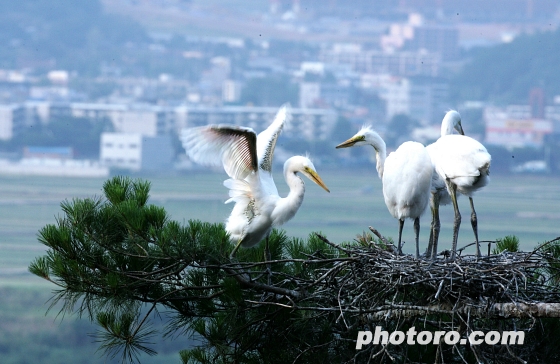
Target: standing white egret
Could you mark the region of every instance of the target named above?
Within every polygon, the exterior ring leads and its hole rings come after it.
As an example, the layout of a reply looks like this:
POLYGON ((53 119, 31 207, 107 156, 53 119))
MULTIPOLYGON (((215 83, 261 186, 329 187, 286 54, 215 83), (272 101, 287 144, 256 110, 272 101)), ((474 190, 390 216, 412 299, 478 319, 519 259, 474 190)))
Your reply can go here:
MULTIPOLYGON (((455 213, 451 259, 455 259, 459 229, 461 221, 461 217, 457 202, 457 192, 468 196, 471 208, 471 223, 475 237, 477 256, 481 257, 477 226, 477 217, 473 202, 472 193, 487 185, 489 178, 491 157, 484 146, 474 139, 463 135, 442 135, 435 143, 428 147, 435 171, 444 182, 454 208, 455 213)), ((435 235, 432 250, 432 257, 435 257, 437 250, 437 238, 435 235)), ((453 112, 453 118, 460 117, 459 113, 453 112)))
MULTIPOLYGON (((447 189, 446 183, 436 171, 434 166, 432 180, 430 202, 430 206, 432 214, 432 221, 428 247, 426 251, 426 256, 435 259, 437 252, 437 246, 440 229, 439 206, 451 203, 451 198, 447 189)), ((441 128, 441 136, 450 135, 455 130, 462 135, 465 135, 462 127, 460 114, 454 110, 450 110, 445 115, 442 121, 441 128)), ((434 145, 435 143, 425 146, 434 164, 435 157, 432 156, 436 151, 434 145)))
POLYGON ((422 144, 410 141, 401 144, 397 150, 391 153, 386 158, 386 145, 382 138, 373 130, 369 127, 364 127, 351 138, 340 144, 335 148, 343 148, 362 145, 372 145, 376 152, 376 166, 378 174, 382 181, 384 199, 387 207, 392 216, 399 220, 398 253, 402 254, 401 238, 405 218, 410 218, 414 220, 414 225, 416 249, 416 257, 419 258, 419 218, 426 208, 429 199, 432 174, 432 164, 428 153, 422 144))
POLYGON ((267 239, 273 227, 281 225, 293 218, 303 201, 305 188, 303 180, 296 174, 300 172, 321 187, 330 192, 317 173, 313 164, 307 157, 295 156, 288 159, 284 165, 284 177, 290 189, 289 194, 283 198, 279 196, 271 174, 273 154, 277 139, 286 119, 290 117, 287 108, 282 106, 271 126, 257 136, 251 128, 225 125, 212 125, 187 129, 183 130, 182 137, 183 145, 190 159, 200 164, 215 165, 222 164, 230 179, 223 182, 228 189, 230 198, 225 203, 235 202, 235 205, 226 223, 226 230, 236 245, 231 254, 232 257, 240 246, 251 247, 259 243, 263 238, 267 239))

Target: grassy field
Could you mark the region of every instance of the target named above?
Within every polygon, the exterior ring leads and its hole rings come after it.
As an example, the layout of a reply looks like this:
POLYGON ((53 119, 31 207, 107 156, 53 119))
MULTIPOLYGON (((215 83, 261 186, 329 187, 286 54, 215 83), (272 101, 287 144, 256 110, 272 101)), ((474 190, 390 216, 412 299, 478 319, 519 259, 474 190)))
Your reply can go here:
MULTIPOLYGON (((37 242, 36 235, 38 230, 47 223, 54 223, 61 213, 60 202, 66 199, 81 198, 102 194, 103 179, 82 179, 42 177, 0 177, 0 282, 7 283, 5 278, 25 272, 29 261, 44 251, 43 246, 37 242)), ((396 237, 398 222, 390 216, 383 202, 381 184, 373 170, 355 172, 350 170, 339 172, 332 170, 321 171, 322 178, 331 190, 330 194, 307 180, 304 203, 295 218, 283 227, 290 236, 305 237, 316 230, 324 233, 333 243, 352 239, 371 225, 387 236, 396 237)), ((560 200, 560 185, 557 178, 541 176, 504 176, 496 175, 486 188, 475 195, 475 205, 479 219, 479 232, 481 240, 491 240, 512 234, 520 237, 522 249, 532 249, 536 244, 560 235, 557 223, 560 219, 558 204, 560 200)), ((151 203, 164 206, 173 219, 183 222, 193 219, 214 222, 224 221, 233 207, 223 203, 227 196, 227 190, 222 185, 224 173, 198 173, 198 174, 169 177, 148 177, 152 184, 151 203)), ((473 236, 470 225, 470 210, 467 198, 461 197, 460 203, 463 219, 459 240, 459 247, 472 242, 473 236)), ((442 227, 441 248, 448 246, 451 235, 453 212, 451 206, 444 206, 441 210, 442 227)), ((404 231, 405 251, 412 252, 413 244, 412 221, 406 221, 404 231)), ((421 248, 426 246, 430 218, 428 210, 421 220, 421 248)), ((281 194, 287 194, 287 189, 280 174, 275 177, 281 194)))
MULTIPOLYGON (((54 354, 53 358, 69 355, 84 355, 82 362, 101 362, 100 354, 94 354, 96 346, 86 334, 95 330, 86 320, 66 319, 63 323, 56 322, 54 313, 44 317, 50 290, 55 287, 26 272, 29 262, 44 252, 44 248, 37 240, 37 231, 46 224, 53 223, 61 213, 60 202, 66 199, 81 198, 102 194, 103 180, 42 177, 11 177, 1 176, 0 182, 0 331, 5 332, 0 337, 0 347, 12 348, 1 354, 5 362, 17 363, 34 362, 29 358, 45 359, 44 350, 54 354), (65 336, 61 332, 85 337, 66 346, 65 336), (20 349, 31 342, 40 344, 33 353, 20 349)), ((318 169, 330 190, 330 194, 307 180, 305 201, 295 218, 283 227, 289 236, 306 237, 312 232, 320 231, 335 243, 351 240, 358 234, 373 226, 386 236, 396 238, 398 223, 389 214, 383 202, 381 185, 372 165, 370 169, 338 171, 318 169)), ((518 235, 523 250, 533 249, 538 243, 560 236, 559 221, 560 184, 558 178, 543 176, 508 176, 494 175, 489 185, 474 197, 479 220, 480 240, 492 240, 508 235, 518 235)), ((222 185, 225 174, 207 172, 190 175, 167 177, 146 177, 152 182, 151 203, 164 206, 173 219, 183 222, 193 219, 214 222, 224 221, 233 206, 223 204, 228 192, 222 185)), ((462 196, 460 203, 463 219, 458 246, 463 246, 473 241, 468 200, 462 196)), ((442 227, 440 249, 450 247, 453 211, 450 205, 441 208, 442 227)), ((411 220, 407 221, 404 230, 405 252, 412 253, 414 244, 411 220)), ((426 247, 430 218, 428 210, 421 220, 421 252, 426 247)), ((173 350, 143 362, 179 362, 177 350, 173 350)), ((275 176, 281 195, 285 195, 288 189, 279 174, 275 176)), ((467 252, 474 253, 472 246, 467 252)))

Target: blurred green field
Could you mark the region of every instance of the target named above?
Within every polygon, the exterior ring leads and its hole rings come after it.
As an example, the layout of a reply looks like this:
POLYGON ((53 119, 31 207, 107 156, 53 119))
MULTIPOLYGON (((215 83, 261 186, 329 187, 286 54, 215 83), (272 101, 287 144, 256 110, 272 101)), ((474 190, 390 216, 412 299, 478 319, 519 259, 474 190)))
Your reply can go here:
MULTIPOLYGON (((67 318, 63 321, 55 320, 56 309, 45 317, 50 290, 56 287, 26 272, 31 260, 45 252, 44 248, 37 240, 37 231, 46 224, 53 223, 61 213, 60 202, 66 199, 81 198, 102 194, 103 179, 90 179, 41 177, 11 177, 1 176, 0 182, 0 333, 1 363, 24 363, 31 362, 58 363, 60 358, 71 358, 84 363, 104 362, 99 353, 95 353, 97 346, 88 334, 96 330, 86 319, 67 318), (26 350, 31 344, 34 350, 26 350)), ((351 240, 358 234, 373 226, 386 236, 396 237, 398 223, 389 214, 383 201, 381 184, 372 164, 371 168, 332 170, 318 169, 330 190, 330 194, 307 180, 304 203, 295 218, 283 227, 288 235, 304 238, 314 231, 321 231, 332 241, 338 243, 351 240)), ((481 240, 491 240, 512 234, 519 236, 522 250, 530 250, 539 243, 560 236, 559 221, 560 184, 558 178, 546 176, 495 175, 488 186, 475 196, 475 205, 479 218, 479 232, 481 240)), ((224 221, 233 206, 222 203, 227 199, 227 190, 222 185, 225 173, 203 172, 189 175, 158 177, 146 177, 152 184, 151 203, 164 206, 172 218, 183 223, 191 219, 215 222, 224 221)), ((178 350, 186 347, 186 341, 181 337, 178 343, 158 342, 155 348, 161 354, 154 358, 142 357, 142 363, 179 362, 178 350)), ((459 238, 459 246, 463 246, 473 241, 468 200, 462 196, 459 203, 464 218, 459 238)), ((441 208, 442 229, 440 243, 442 249, 450 246, 453 212, 450 205, 441 208)), ((405 252, 412 253, 414 244, 411 220, 407 221, 404 229, 405 252)), ((426 248, 430 218, 428 210, 421 220, 421 251, 426 248)), ((275 176, 281 196, 288 192, 280 173, 275 176)), ((474 246, 466 250, 474 254, 474 246)))
MULTIPOLYGON (((89 197, 102 194, 103 179, 89 179, 42 177, 5 177, 0 177, 0 275, 0 283, 6 284, 15 277, 22 278, 30 261, 45 250, 36 240, 37 232, 44 224, 53 223, 61 213, 60 202, 66 199, 89 197)), ((387 236, 396 237, 398 224, 389 214, 383 201, 381 184, 372 166, 371 170, 319 170, 330 190, 330 194, 307 180, 304 203, 295 218, 283 226, 289 236, 306 237, 310 232, 321 231, 332 241, 337 243, 352 239, 371 225, 387 236)), ((511 234, 519 236, 522 249, 532 249, 536 244, 560 236, 559 220, 560 185, 557 178, 545 176, 498 175, 492 177, 491 183, 474 197, 479 220, 480 240, 492 240, 511 234)), ((146 177, 152 183, 151 203, 164 206, 173 219, 183 222, 193 219, 214 222, 224 221, 233 206, 222 203, 227 199, 227 190, 222 185, 224 173, 203 172, 189 175, 158 177, 146 177)), ((460 203, 463 219, 459 240, 459 247, 472 242, 473 236, 470 225, 470 210, 467 198, 461 197, 460 203)), ((440 248, 448 247, 451 235, 453 212, 450 205, 441 208, 442 229, 440 248)), ((413 244, 412 221, 406 221, 404 230, 405 252, 412 252, 413 244)), ((426 244, 430 219, 429 209, 421 219, 421 250, 426 244)), ((288 192, 282 176, 278 173, 275 178, 282 196, 288 192)))

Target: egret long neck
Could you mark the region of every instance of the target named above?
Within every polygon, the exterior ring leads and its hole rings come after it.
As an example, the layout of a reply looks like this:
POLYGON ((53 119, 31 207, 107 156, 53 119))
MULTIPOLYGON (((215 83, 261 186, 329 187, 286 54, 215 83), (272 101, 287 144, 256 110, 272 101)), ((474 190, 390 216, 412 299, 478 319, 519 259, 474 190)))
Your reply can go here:
POLYGON ((283 224, 292 218, 297 212, 303 201, 305 189, 305 185, 302 179, 297 175, 295 171, 290 168, 284 168, 284 176, 287 184, 290 190, 287 196, 279 199, 273 214, 273 218, 276 224, 283 224))
POLYGON ((453 130, 455 129, 457 124, 460 123, 460 117, 458 113, 453 111, 449 111, 451 112, 446 113, 442 121, 441 128, 441 136, 449 135, 453 134, 453 130))
POLYGON ((449 135, 453 134, 453 124, 449 118, 444 118, 441 127, 441 136, 449 135))
POLYGON ((386 160, 386 145, 383 139, 379 135, 375 133, 368 136, 366 138, 370 145, 372 145, 376 152, 376 168, 380 179, 383 177, 385 158, 386 160))
POLYGON ((386 157, 386 151, 384 148, 383 151, 376 151, 376 170, 378 171, 378 175, 380 179, 383 177, 384 167, 384 165, 386 157))

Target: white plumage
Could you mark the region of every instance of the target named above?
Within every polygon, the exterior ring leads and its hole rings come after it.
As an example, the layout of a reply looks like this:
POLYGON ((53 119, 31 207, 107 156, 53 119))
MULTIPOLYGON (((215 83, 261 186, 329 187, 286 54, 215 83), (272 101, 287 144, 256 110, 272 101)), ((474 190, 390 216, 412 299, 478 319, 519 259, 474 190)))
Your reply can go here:
POLYGON ((422 144, 410 141, 401 144, 397 150, 391 153, 386 158, 386 144, 378 134, 369 127, 363 127, 356 135, 336 147, 342 148, 360 145, 372 145, 376 151, 377 167, 378 174, 382 181, 384 199, 387 207, 392 216, 399 220, 399 228, 398 249, 401 254, 401 245, 402 231, 405 219, 410 218, 414 220, 414 224, 416 247, 416 257, 419 258, 419 218, 425 210, 429 200, 432 175, 432 164, 428 153, 422 144))
POLYGON ((248 247, 254 246, 269 235, 273 227, 284 224, 295 215, 302 203, 305 189, 303 180, 296 174, 300 172, 326 190, 329 191, 315 170, 313 164, 307 157, 297 156, 288 159, 284 165, 284 175, 291 192, 285 198, 280 197, 272 177, 272 160, 277 139, 285 123, 291 117, 286 106, 280 109, 271 125, 257 136, 251 128, 225 125, 214 125, 185 129, 182 134, 182 143, 190 159, 198 163, 213 165, 222 165, 230 178, 223 183, 229 190, 229 198, 226 203, 235 202, 235 206, 226 222, 226 228, 232 241, 237 244, 232 254, 233 255, 239 246, 248 247))
POLYGON ((477 218, 473 203, 472 194, 489 183, 489 174, 491 157, 484 146, 474 139, 463 135, 443 135, 445 129, 449 133, 455 128, 462 133, 461 119, 459 113, 452 110, 446 114, 442 123, 442 136, 434 143, 427 147, 430 154, 437 178, 434 177, 434 185, 435 191, 432 195, 433 199, 432 207, 433 219, 433 246, 428 249, 428 254, 435 258, 437 251, 437 245, 439 230, 439 218, 438 205, 453 202, 455 215, 451 259, 455 258, 459 228, 462 221, 457 202, 457 192, 469 197, 471 208, 471 222, 476 241, 477 255, 480 256, 480 251, 477 226, 477 218))
MULTIPOLYGON (((434 166, 433 171, 431 188, 430 205, 432 216, 431 228, 428 247, 426 251, 426 256, 435 258, 437 254, 437 245, 440 229, 439 206, 451 203, 451 198, 447 190, 447 186, 444 179, 438 174, 434 166)), ((441 128, 441 136, 453 134, 453 130, 457 130, 462 136, 464 133, 462 127, 460 114, 454 110, 450 110, 445 115, 442 121, 441 128)), ((435 143, 427 145, 426 149, 430 155, 433 164, 437 156, 433 155, 437 153, 435 143)))
MULTIPOLYGON (((456 110, 451 110, 443 117, 441 128, 441 136, 449 135, 453 134, 453 130, 457 130, 462 136, 464 133, 462 127, 460 114, 456 110)), ((446 186, 445 182, 435 170, 435 165, 432 180, 432 194, 437 194, 437 199, 440 205, 446 205, 450 203, 451 199, 446 186)), ((435 152, 435 143, 425 146, 433 161, 435 157, 433 159, 432 157, 435 152)), ((430 202, 433 208, 434 199, 432 195, 430 202)))

